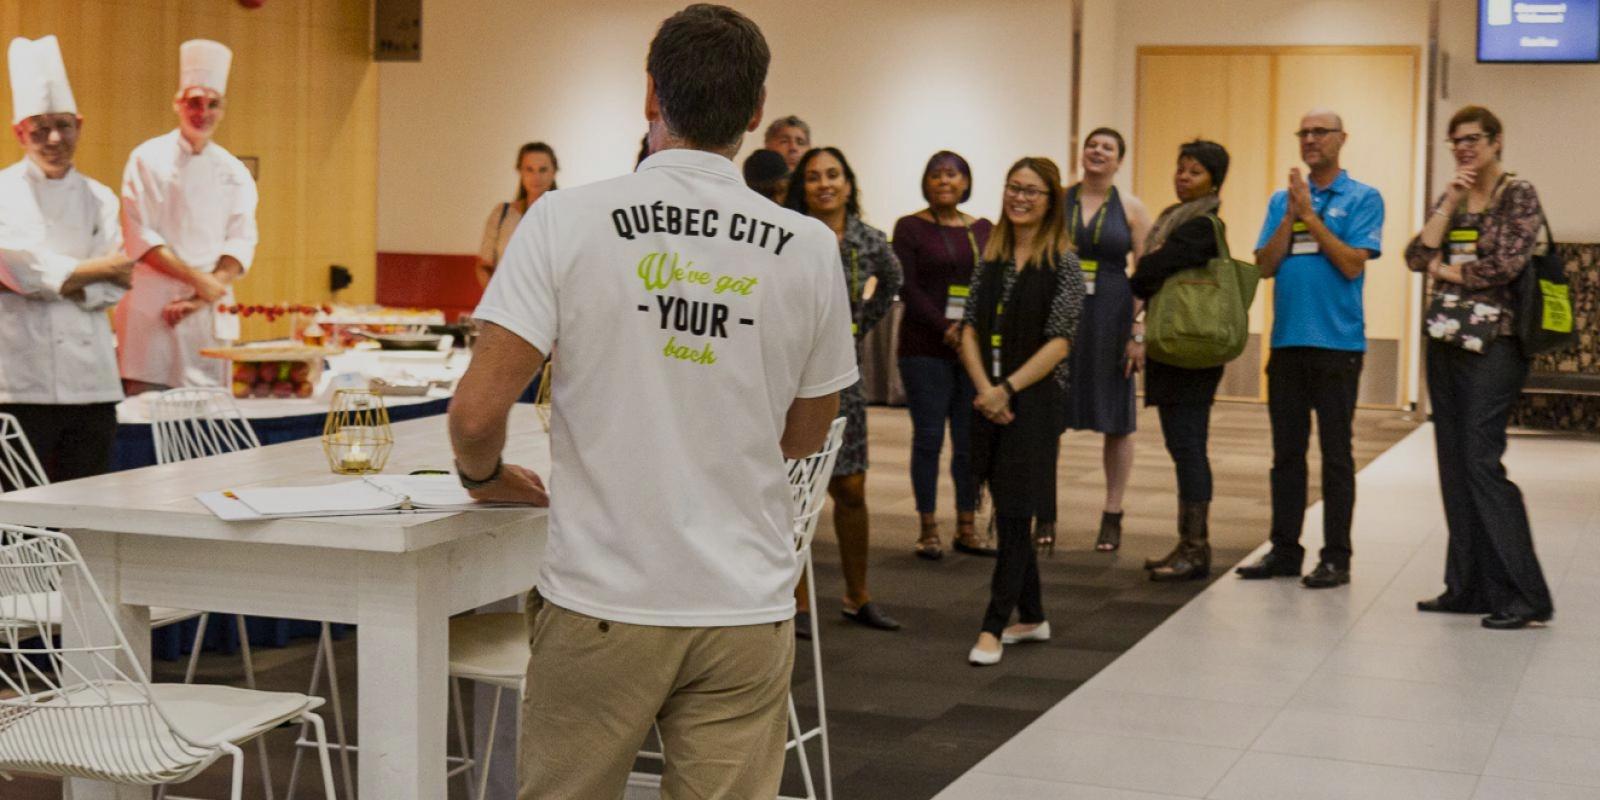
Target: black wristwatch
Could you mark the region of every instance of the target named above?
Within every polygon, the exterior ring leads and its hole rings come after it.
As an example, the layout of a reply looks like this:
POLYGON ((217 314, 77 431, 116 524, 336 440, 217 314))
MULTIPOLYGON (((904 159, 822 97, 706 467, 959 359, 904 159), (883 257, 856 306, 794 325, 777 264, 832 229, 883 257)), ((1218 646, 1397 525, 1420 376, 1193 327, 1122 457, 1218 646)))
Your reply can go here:
POLYGON ((474 479, 468 476, 460 467, 459 462, 456 463, 456 470, 461 485, 468 490, 480 489, 492 484, 498 480, 502 472, 503 460, 497 456, 497 461, 493 470, 490 475, 483 479, 474 479))
POLYGON ((1009 380, 1009 378, 1004 378, 999 386, 1007 393, 1008 397, 1015 396, 1016 390, 1009 380))

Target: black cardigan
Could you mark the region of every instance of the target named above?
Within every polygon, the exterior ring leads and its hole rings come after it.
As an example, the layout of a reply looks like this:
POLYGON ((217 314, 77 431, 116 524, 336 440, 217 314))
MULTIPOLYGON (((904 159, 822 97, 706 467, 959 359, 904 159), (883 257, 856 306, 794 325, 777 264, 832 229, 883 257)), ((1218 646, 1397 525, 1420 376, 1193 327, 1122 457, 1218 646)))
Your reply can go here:
MULTIPOLYGON (((1202 216, 1184 223, 1172 232, 1161 248, 1140 258, 1130 280, 1135 296, 1147 300, 1153 296, 1171 276, 1183 270, 1201 266, 1218 255, 1214 229, 1209 220, 1202 216)), ((1200 369, 1187 369, 1147 359, 1144 391, 1146 405, 1211 404, 1224 370, 1222 366, 1200 369)))

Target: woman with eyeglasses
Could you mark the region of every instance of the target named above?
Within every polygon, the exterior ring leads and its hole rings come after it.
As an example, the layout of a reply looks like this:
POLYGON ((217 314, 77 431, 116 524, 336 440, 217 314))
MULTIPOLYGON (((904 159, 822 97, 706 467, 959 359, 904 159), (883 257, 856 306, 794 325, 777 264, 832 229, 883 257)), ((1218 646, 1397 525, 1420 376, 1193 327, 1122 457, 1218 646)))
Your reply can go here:
MULTIPOLYGON (((902 284, 902 270, 883 232, 861 221, 860 202, 855 174, 841 151, 831 146, 807 151, 797 163, 790 180, 785 206, 823 221, 837 236, 852 308, 853 332, 858 344, 884 318, 902 284)), ((834 502, 833 519, 847 591, 842 610, 846 619, 880 630, 898 630, 901 625, 874 603, 867 586, 869 523, 864 477, 868 466, 866 405, 860 381, 840 393, 841 416, 847 419, 843 442, 827 489, 834 502)), ((808 614, 803 583, 797 594, 800 614, 808 614)), ((798 620, 794 628, 803 637, 809 635, 809 619, 798 620)))
MULTIPOLYGON (((1146 362, 1145 405, 1157 407, 1166 449, 1174 462, 1179 493, 1179 544, 1165 557, 1144 562, 1152 581, 1162 582, 1204 579, 1209 575, 1211 560, 1208 521, 1213 485, 1208 455, 1209 417, 1224 367, 1189 369, 1150 358, 1146 362)), ((1229 154, 1220 144, 1202 139, 1181 145, 1173 184, 1178 201, 1162 211, 1144 242, 1144 252, 1131 279, 1132 292, 1140 301, 1149 302, 1176 273, 1203 266, 1219 254, 1214 220, 1220 208, 1220 193, 1229 165, 1229 154)))
POLYGON ((544 142, 532 142, 522 146, 517 154, 518 191, 514 201, 497 204, 486 221, 478 260, 477 273, 480 284, 486 286, 522 216, 547 191, 556 189, 557 160, 553 148, 544 142))
MULTIPOLYGON (((1150 229, 1150 216, 1138 198, 1118 190, 1113 181, 1126 153, 1126 142, 1117 130, 1099 127, 1086 137, 1081 156, 1083 180, 1068 189, 1065 202, 1068 234, 1077 253, 1086 288, 1083 311, 1069 362, 1072 379, 1066 400, 1066 428, 1093 431, 1103 434, 1103 467, 1107 484, 1095 550, 1110 552, 1120 548, 1123 498, 1131 472, 1134 454, 1133 436, 1137 419, 1134 376, 1144 365, 1143 325, 1134 323, 1135 310, 1143 304, 1133 296, 1127 270, 1143 252, 1143 238, 1150 229)), ((1054 528, 1041 521, 1035 540, 1043 551, 1053 551, 1054 528)), ((1054 522, 1054 493, 1045 508, 1054 522)))
POLYGON ((1433 410, 1437 461, 1449 539, 1443 595, 1416 603, 1419 611, 1484 615, 1482 627, 1506 631, 1546 623, 1553 617, 1553 601, 1536 554, 1522 492, 1507 476, 1502 460, 1510 411, 1519 396, 1530 366, 1515 337, 1516 284, 1534 253, 1545 216, 1533 185, 1507 172, 1502 164, 1504 142, 1502 122, 1486 108, 1471 105, 1457 111, 1449 122, 1449 140, 1458 172, 1433 206, 1422 230, 1410 243, 1405 254, 1410 270, 1427 273, 1431 281, 1427 360, 1428 388, 1433 410), (1431 317, 1441 295, 1491 322, 1470 338, 1451 328, 1452 319, 1431 317))
POLYGON ((929 207, 900 219, 895 225, 892 245, 906 276, 900 293, 905 307, 899 329, 897 356, 913 427, 910 471, 921 530, 914 554, 935 561, 944 556, 936 518, 939 460, 948 423, 951 445, 950 473, 954 485, 957 526, 954 546, 958 551, 992 556, 975 533, 976 486, 972 476, 969 449, 970 422, 974 390, 959 361, 961 329, 973 274, 994 226, 988 221, 964 213, 957 207, 971 197, 971 169, 964 158, 947 150, 932 155, 923 172, 922 193, 929 207))
POLYGON ((1029 527, 1041 499, 1041 485, 1053 479, 1061 429, 1062 395, 1067 383, 1067 359, 1083 302, 1084 284, 1067 235, 1058 167, 1049 158, 1027 157, 1013 164, 1005 179, 1001 218, 985 249, 983 266, 974 276, 961 335, 961 361, 977 392, 974 406, 982 418, 972 424, 972 463, 976 478, 990 487, 1000 545, 991 583, 991 595, 978 639, 967 658, 975 667, 999 663, 1004 644, 1048 641, 1052 633, 1044 615, 1036 552, 1029 527), (1014 611, 1019 622, 1008 626, 1014 611))

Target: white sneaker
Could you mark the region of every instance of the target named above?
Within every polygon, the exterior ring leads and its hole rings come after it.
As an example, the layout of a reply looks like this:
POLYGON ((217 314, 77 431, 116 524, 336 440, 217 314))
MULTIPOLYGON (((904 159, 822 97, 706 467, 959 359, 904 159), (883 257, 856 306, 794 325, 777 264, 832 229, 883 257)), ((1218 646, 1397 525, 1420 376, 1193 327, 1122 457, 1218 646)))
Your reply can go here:
POLYGON ((990 652, 975 647, 970 650, 968 658, 970 664, 974 666, 989 666, 997 664, 1001 661, 1003 649, 990 652))
POLYGON ((1044 642, 1049 641, 1051 637, 1051 631, 1048 621, 1044 621, 1028 632, 1016 635, 1003 633, 1001 639, 1002 644, 1008 645, 1021 643, 1044 642))

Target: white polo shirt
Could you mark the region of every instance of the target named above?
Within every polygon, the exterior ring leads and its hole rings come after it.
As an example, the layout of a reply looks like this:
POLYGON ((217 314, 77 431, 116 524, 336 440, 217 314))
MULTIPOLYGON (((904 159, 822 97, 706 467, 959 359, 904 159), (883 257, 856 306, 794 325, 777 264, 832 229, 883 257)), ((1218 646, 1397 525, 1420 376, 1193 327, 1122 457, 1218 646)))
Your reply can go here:
POLYGON ((538 590, 551 603, 583 614, 627 623, 664 626, 730 626, 790 619, 799 565, 793 542, 793 508, 779 442, 792 401, 837 392, 858 380, 844 275, 835 236, 821 222, 779 207, 746 187, 732 161, 710 152, 674 149, 651 155, 633 175, 544 195, 522 219, 474 316, 508 329, 548 355, 554 347, 550 532, 538 590))

